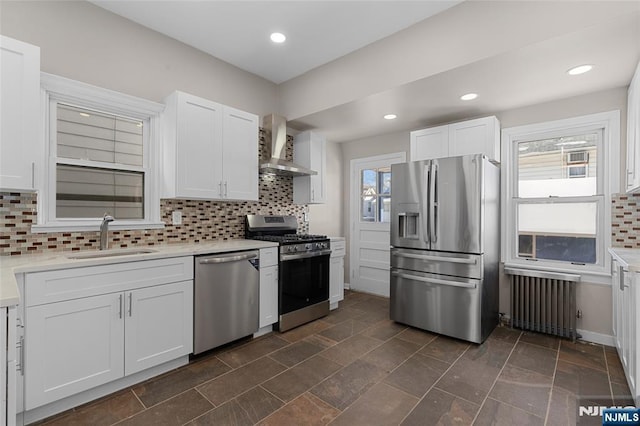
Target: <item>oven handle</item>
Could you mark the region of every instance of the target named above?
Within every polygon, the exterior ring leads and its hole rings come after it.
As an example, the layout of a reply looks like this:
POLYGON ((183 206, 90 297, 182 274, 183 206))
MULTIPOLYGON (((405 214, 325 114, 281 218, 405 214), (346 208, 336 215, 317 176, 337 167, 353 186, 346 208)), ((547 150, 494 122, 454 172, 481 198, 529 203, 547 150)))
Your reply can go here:
POLYGON ((233 256, 215 257, 203 259, 199 259, 198 262, 201 264, 213 264, 233 262, 251 259, 258 257, 257 254, 251 254, 237 255, 233 256))
POLYGON ((331 254, 331 250, 323 250, 321 251, 304 253, 296 254, 283 254, 280 256, 280 260, 283 261, 295 260, 320 256, 329 255, 331 254))

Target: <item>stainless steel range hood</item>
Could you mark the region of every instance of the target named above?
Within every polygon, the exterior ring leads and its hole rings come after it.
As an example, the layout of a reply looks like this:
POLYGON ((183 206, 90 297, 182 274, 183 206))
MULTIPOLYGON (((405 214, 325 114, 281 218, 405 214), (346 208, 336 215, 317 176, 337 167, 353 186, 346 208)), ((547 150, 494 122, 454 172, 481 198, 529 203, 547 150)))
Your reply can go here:
POLYGON ((315 171, 286 160, 286 140, 287 142, 286 118, 272 114, 264 117, 263 122, 263 127, 266 133, 265 140, 267 150, 272 157, 260 163, 260 173, 272 173, 289 176, 304 176, 317 175, 317 171, 315 171))

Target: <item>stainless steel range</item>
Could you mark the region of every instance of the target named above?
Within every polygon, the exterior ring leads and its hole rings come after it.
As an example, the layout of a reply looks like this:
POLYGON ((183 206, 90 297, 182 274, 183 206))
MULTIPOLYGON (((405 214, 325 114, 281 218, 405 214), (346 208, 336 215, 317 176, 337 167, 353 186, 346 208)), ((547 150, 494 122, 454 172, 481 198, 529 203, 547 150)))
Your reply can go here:
POLYGON ((292 216, 247 215, 245 222, 245 238, 276 242, 279 246, 279 283, 278 306, 279 320, 276 327, 278 331, 285 331, 329 314, 329 285, 330 241, 326 235, 313 235, 297 234, 297 219, 292 216))

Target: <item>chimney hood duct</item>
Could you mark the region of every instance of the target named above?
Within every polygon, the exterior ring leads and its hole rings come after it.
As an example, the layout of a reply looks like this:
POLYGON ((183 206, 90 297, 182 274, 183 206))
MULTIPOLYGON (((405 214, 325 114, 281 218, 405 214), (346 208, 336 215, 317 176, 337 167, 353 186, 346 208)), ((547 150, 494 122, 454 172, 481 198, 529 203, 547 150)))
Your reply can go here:
POLYGON ((286 160, 286 143, 287 139, 286 118, 272 114, 264 117, 263 122, 263 127, 266 133, 265 137, 265 141, 268 152, 272 157, 260 163, 260 173, 271 173, 289 176, 304 176, 317 175, 316 171, 307 168, 286 160))

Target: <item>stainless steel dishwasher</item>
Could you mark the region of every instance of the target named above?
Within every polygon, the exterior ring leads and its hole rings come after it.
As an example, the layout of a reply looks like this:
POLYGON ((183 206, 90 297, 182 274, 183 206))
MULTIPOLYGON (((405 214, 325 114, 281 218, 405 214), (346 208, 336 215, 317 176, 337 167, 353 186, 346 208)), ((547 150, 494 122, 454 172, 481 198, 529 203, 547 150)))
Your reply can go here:
POLYGON ((259 329, 259 250, 248 251, 228 253, 217 255, 204 255, 195 257, 194 308, 194 355, 232 341, 252 334, 259 329))

